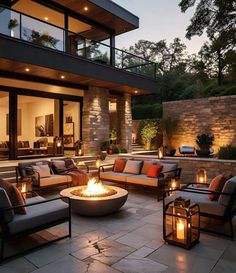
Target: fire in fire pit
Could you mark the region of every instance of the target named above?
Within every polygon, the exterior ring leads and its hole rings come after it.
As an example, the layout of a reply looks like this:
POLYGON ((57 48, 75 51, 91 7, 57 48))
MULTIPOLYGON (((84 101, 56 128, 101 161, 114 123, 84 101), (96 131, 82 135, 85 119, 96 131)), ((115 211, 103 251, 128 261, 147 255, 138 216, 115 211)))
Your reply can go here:
POLYGON ((97 181, 95 180, 97 179, 93 178, 89 180, 87 186, 82 186, 75 190, 71 191, 71 194, 81 197, 102 197, 109 196, 113 195, 117 193, 117 191, 109 187, 104 186, 101 181, 97 181))

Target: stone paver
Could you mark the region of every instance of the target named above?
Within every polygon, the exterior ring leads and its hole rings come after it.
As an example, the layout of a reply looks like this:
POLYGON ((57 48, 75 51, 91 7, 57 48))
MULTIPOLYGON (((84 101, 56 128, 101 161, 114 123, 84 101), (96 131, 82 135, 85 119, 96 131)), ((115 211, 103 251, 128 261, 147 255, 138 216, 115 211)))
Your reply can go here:
MULTIPOLYGON (((200 243, 189 251, 181 248, 165 244, 162 237, 162 202, 157 203, 155 194, 145 191, 130 188, 128 200, 121 210, 115 214, 104 217, 84 217, 74 214, 72 216, 72 227, 73 235, 71 239, 68 238, 30 252, 30 254, 3 263, 0 267, 0 273, 28 273, 32 272, 37 273, 65 273, 63 272, 72 273, 156 273, 160 272, 165 273, 232 273, 236 272, 236 243, 226 238, 212 235, 205 233, 201 233, 200 243)), ((16 247, 26 246, 33 242, 44 241, 63 235, 67 230, 67 225, 61 225, 58 227, 49 229, 36 236, 34 240, 25 240, 24 243, 20 242, 16 247)))

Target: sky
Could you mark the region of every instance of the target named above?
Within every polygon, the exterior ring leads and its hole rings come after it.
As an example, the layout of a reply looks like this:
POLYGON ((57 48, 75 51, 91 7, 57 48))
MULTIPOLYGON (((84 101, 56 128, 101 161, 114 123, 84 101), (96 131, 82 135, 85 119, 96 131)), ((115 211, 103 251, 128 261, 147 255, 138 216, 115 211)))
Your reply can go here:
POLYGON ((117 36, 116 41, 116 48, 127 48, 131 45, 134 45, 138 40, 143 39, 156 42, 165 39, 168 43, 172 42, 175 37, 179 37, 186 44, 188 53, 190 54, 197 53, 200 49, 203 43, 207 38, 205 34, 201 37, 195 36, 190 40, 185 38, 186 30, 187 26, 190 24, 190 20, 194 12, 194 8, 189 9, 186 13, 182 13, 178 5, 181 0, 115 0, 113 1, 125 8, 139 17, 140 21, 140 25, 139 29, 117 36))

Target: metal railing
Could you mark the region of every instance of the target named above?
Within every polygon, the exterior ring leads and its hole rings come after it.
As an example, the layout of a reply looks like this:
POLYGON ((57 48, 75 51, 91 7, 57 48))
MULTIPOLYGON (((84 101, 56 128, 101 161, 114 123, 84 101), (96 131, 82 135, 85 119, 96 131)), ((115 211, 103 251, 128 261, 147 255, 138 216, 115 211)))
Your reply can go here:
POLYGON ((117 68, 134 73, 155 79, 156 79, 157 65, 155 63, 133 54, 110 46, 106 44, 92 40, 78 34, 33 17, 8 8, 4 6, 0 5, 0 33, 8 36, 41 46, 48 47, 56 50, 85 58, 89 60, 97 62, 101 64, 110 65, 117 68))

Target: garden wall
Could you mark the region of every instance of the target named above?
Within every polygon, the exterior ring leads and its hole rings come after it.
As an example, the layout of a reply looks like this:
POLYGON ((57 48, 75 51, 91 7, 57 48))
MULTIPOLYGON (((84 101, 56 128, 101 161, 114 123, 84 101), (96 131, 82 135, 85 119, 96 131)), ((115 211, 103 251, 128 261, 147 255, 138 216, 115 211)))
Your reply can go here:
POLYGON ((231 144, 236 145, 236 95, 233 96, 215 97, 179 101, 165 102, 163 104, 163 117, 166 118, 168 117, 179 120, 179 123, 171 141, 171 145, 176 148, 182 145, 196 146, 195 144, 196 136, 203 133, 214 134, 215 138, 213 149, 216 153, 219 147, 224 145, 231 144))

